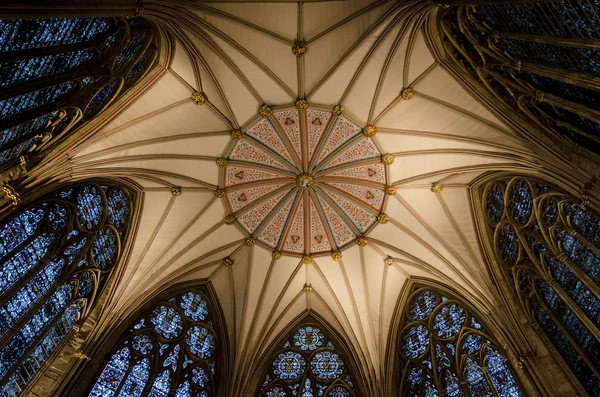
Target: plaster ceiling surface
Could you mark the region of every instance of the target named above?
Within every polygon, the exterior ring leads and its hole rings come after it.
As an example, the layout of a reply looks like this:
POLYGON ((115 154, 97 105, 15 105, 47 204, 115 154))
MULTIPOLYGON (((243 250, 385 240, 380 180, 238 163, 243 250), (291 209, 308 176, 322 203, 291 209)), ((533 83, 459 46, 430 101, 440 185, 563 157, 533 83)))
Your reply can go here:
POLYGON ((383 377, 390 325, 402 288, 410 278, 421 277, 440 281, 468 295, 475 306, 488 307, 484 262, 478 245, 468 187, 480 174, 495 170, 515 170, 532 167, 529 154, 507 127, 466 92, 433 57, 425 42, 424 22, 432 9, 429 1, 351 1, 211 2, 183 12, 172 11, 170 30, 176 35, 169 70, 148 90, 72 155, 73 177, 98 174, 132 178, 144 188, 143 209, 132 252, 107 313, 128 314, 145 294, 185 280, 209 279, 218 296, 230 338, 231 357, 235 357, 234 377, 246 381, 269 344, 288 323, 308 309, 319 314, 347 338, 364 373, 374 381, 383 377), (371 152, 357 154, 338 170, 378 167, 384 178, 372 181, 349 177, 344 186, 341 178, 316 177, 333 157, 347 155, 355 142, 368 142, 371 152), (314 152, 336 152, 315 166, 306 157, 316 112, 330 119, 323 142, 314 152), (234 174, 253 170, 276 175, 249 183, 242 203, 234 174), (346 121, 353 127, 346 137, 327 149, 337 121, 346 121), (351 229, 346 239, 336 240, 333 218, 338 218, 351 229), (291 245, 291 230, 305 221, 296 236, 303 241, 300 248, 291 245), (299 58, 291 50, 297 41, 306 42, 306 52, 299 58), (302 172, 314 178, 311 190, 297 181, 302 172), (194 91, 203 92, 207 102, 198 106, 190 98, 194 91), (393 154, 393 164, 381 164, 380 154, 393 154), (429 190, 435 181, 445 185, 440 195, 429 190), (286 117, 297 123, 299 130, 286 130, 286 117), (367 187, 373 190, 374 203, 362 198, 367 187), (299 97, 308 101, 307 110, 294 106, 299 97), (337 104, 346 108, 343 116, 331 113, 337 104), (363 132, 368 124, 377 128, 374 137, 363 132), (366 220, 355 219, 353 209, 363 211, 366 220), (258 113, 264 103, 272 110, 267 116, 258 113), (172 186, 181 186, 181 196, 171 195, 172 186), (383 194, 386 185, 395 187, 395 194, 383 194), (317 234, 323 234, 323 244, 312 244, 317 234), (258 152, 267 153, 261 161, 251 157, 258 152), (411 86, 415 97, 401 95, 411 86), (379 213, 386 213, 388 220, 376 221, 379 213), (275 227, 275 231, 265 238, 265 230, 275 227), (356 242, 365 233, 367 241, 356 242), (331 253, 340 250, 341 258, 331 253))

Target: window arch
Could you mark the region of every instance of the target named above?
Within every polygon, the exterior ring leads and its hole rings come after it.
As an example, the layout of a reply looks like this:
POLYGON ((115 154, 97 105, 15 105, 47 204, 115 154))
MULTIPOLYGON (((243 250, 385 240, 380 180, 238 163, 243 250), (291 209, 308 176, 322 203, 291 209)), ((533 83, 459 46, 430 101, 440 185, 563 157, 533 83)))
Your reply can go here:
POLYGON ((499 100, 552 135, 566 137, 575 143, 596 153, 600 153, 600 86, 597 81, 600 77, 600 51, 598 47, 600 40, 600 5, 594 1, 558 1, 522 2, 518 4, 484 4, 451 8, 444 11, 440 23, 440 28, 447 52, 459 67, 499 100))
POLYGON ((514 377, 498 345, 477 318, 464 304, 442 292, 428 288, 418 288, 410 295, 407 306, 402 316, 398 344, 398 352, 400 365, 399 396, 416 397, 426 396, 469 397, 517 397, 522 395, 514 377))
POLYGON ((308 319, 294 329, 287 337, 277 352, 273 354, 267 372, 256 396, 268 397, 356 397, 357 395, 349 367, 351 363, 346 354, 340 350, 340 346, 332 340, 329 333, 321 326, 308 319))
POLYGON ((223 357, 224 346, 218 333, 221 324, 216 317, 215 308, 208 296, 201 288, 190 287, 174 294, 169 294, 146 310, 121 336, 89 393, 89 397, 139 397, 143 396, 164 397, 170 396, 183 397, 217 397, 220 362, 218 358, 223 357))
POLYGON ((482 203, 484 215, 488 226, 488 234, 495 252, 499 268, 511 282, 511 288, 517 296, 529 319, 548 344, 552 345, 589 395, 600 395, 600 219, 572 197, 546 183, 533 179, 521 177, 514 177, 491 181, 484 187, 482 203))
POLYGON ((0 226, 0 353, 0 389, 5 396, 17 396, 23 391, 42 366, 67 338, 71 331, 83 323, 95 304, 116 264, 121 260, 121 243, 128 233, 132 208, 132 194, 126 188, 107 183, 85 183, 65 187, 36 201, 19 211, 0 226))
POLYGON ((64 19, 0 20, 0 167, 15 161, 21 156, 41 150, 63 138, 70 130, 90 120, 109 105, 120 95, 129 89, 155 65, 157 57, 157 36, 148 24, 138 18, 129 21, 113 18, 62 18, 64 19))

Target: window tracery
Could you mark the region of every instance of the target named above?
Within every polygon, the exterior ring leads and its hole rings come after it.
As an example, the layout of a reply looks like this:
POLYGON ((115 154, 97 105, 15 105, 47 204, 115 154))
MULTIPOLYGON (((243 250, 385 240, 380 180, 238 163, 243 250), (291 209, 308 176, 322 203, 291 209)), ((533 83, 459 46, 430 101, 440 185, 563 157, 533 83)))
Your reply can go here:
POLYGON ((0 389, 5 396, 19 396, 38 371, 73 330, 84 322, 102 291, 111 272, 120 259, 121 243, 129 228, 132 202, 130 193, 124 188, 108 184, 87 183, 65 187, 34 202, 13 216, 0 227, 0 389))
POLYGON ((263 397, 353 397, 357 396, 348 365, 350 364, 323 328, 313 323, 308 322, 296 328, 288 337, 279 351, 275 353, 257 395, 263 397))
POLYGON ((518 177, 489 182, 484 190, 482 204, 499 267, 508 278, 529 319, 547 342, 553 345, 569 369, 590 395, 600 395, 600 219, 570 196, 550 185, 536 180, 518 177))
POLYGON ((143 77, 155 64, 157 56, 157 38, 149 25, 137 18, 129 21, 111 18, 65 18, 61 19, 15 20, 0 20, 0 122, 0 166, 54 143, 75 127, 90 120, 143 77))
POLYGON ((499 347, 476 317, 460 302, 432 289, 421 288, 412 293, 401 321, 403 325, 399 335, 399 352, 401 375, 398 395, 411 397, 424 396, 430 397, 437 396, 517 397, 522 395, 514 377, 499 347))
POLYGON ((597 1, 585 0, 576 2, 522 2, 518 4, 482 4, 474 6, 453 7, 445 12, 440 23, 444 43, 448 53, 459 66, 504 104, 535 123, 551 135, 564 136, 576 143, 600 154, 600 115, 597 110, 600 106, 600 28, 600 6, 597 1))
POLYGON ((182 397, 194 396, 201 397, 217 396, 216 383, 218 376, 218 358, 222 347, 217 336, 214 309, 206 295, 199 288, 188 288, 184 291, 160 301, 139 317, 135 323, 124 333, 89 393, 89 397, 131 397, 142 396, 165 397, 169 396, 182 397))

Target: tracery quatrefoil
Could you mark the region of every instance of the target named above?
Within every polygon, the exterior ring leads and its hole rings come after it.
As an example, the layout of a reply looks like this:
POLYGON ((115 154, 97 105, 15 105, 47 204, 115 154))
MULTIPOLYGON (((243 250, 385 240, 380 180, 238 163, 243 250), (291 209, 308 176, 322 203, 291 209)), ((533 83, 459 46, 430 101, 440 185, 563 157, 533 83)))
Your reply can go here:
POLYGON ((383 210, 386 196, 387 170, 381 160, 382 154, 373 138, 362 133, 363 128, 343 114, 335 115, 331 109, 312 105, 303 111, 292 106, 275 108, 269 116, 256 118, 243 132, 242 139, 232 141, 224 156, 227 160, 222 177, 221 186, 226 192, 224 198, 228 213, 234 216, 239 227, 269 249, 284 253, 302 255, 328 254, 347 246, 370 231, 377 223, 377 217, 383 210))

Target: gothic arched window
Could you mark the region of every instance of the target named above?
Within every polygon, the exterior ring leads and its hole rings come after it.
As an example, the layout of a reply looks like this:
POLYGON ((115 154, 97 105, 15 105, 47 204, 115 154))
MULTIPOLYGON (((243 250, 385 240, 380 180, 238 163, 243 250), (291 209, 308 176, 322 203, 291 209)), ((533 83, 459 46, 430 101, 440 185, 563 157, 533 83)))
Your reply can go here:
POLYGON ((257 395, 263 397, 355 397, 356 394, 349 367, 350 363, 328 335, 319 325, 310 322, 306 322, 295 328, 272 358, 266 375, 257 395))
POLYGON ((402 317, 398 344, 401 369, 399 396, 414 397, 444 396, 451 397, 468 396, 487 397, 518 397, 522 395, 499 347, 476 317, 460 302, 437 291, 421 287, 412 293, 402 317))
POLYGON ((111 18, 67 18, 63 19, 0 20, 0 167, 25 155, 42 149, 60 140, 72 129, 90 120, 132 86, 154 66, 157 56, 157 38, 150 26, 140 19, 127 20, 111 18))
POLYGON ((498 264, 509 280, 529 319, 545 340, 556 349, 569 369, 592 397, 600 394, 600 218, 586 209, 574 199, 548 184, 520 177, 515 177, 489 182, 484 190, 482 202, 484 213, 498 264))
POLYGON ((121 243, 129 229, 132 201, 130 193, 124 188, 102 183, 86 183, 65 187, 34 202, 21 210, 0 226, 0 389, 4 396, 18 396, 49 358, 59 347, 73 329, 83 323, 100 295, 112 271, 121 259, 121 243))
POLYGON ((545 131, 553 135, 565 136, 574 142, 595 152, 600 153, 600 73, 600 4, 596 1, 558 1, 522 2, 518 4, 483 4, 472 6, 454 7, 444 12, 440 27, 448 53, 464 71, 468 73, 505 104, 540 126, 545 131))
POLYGON ((188 288, 181 292, 164 299, 155 304, 135 321, 121 337, 90 392, 88 397, 139 397, 143 396, 164 397, 170 396, 181 397, 217 397, 218 358, 222 356, 222 344, 216 330, 218 326, 215 322, 215 309, 205 294, 198 288, 188 288))

